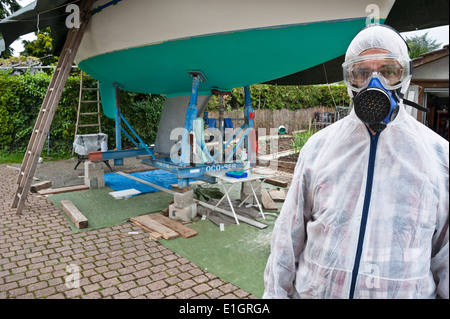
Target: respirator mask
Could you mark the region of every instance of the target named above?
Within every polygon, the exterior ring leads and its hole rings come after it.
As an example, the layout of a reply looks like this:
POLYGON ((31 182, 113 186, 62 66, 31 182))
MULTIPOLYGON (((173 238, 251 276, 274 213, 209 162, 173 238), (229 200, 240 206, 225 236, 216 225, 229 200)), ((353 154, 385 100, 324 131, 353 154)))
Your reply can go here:
POLYGON ((383 131, 390 122, 394 120, 398 113, 399 109, 399 103, 403 96, 400 92, 402 85, 411 79, 411 59, 389 54, 376 54, 372 55, 359 56, 346 62, 342 65, 344 74, 344 82, 353 93, 353 100, 355 113, 363 122, 367 124, 372 131, 377 132, 383 131))

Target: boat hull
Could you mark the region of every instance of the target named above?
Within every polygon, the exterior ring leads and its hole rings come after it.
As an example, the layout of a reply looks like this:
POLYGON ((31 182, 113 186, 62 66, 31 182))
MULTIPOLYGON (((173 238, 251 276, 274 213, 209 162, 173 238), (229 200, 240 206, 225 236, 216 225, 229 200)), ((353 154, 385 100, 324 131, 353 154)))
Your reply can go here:
MULTIPOLYGON (((165 94, 172 96, 188 95, 191 89, 191 78, 188 71, 201 71, 207 79, 199 85, 200 94, 210 94, 212 87, 225 90, 267 81, 304 70, 342 55, 353 37, 366 23, 366 5, 376 2, 380 9, 380 22, 384 21, 394 1, 390 0, 355 0, 333 1, 320 0, 312 1, 288 0, 272 1, 266 0, 226 1, 178 0, 162 1, 126 0, 114 1, 115 5, 108 6, 111 2, 105 1, 95 2, 95 8, 103 4, 104 8, 93 15, 77 55, 78 66, 105 85, 119 84, 122 89, 135 92, 165 94)), ((112 118, 115 112, 105 110, 112 118)))

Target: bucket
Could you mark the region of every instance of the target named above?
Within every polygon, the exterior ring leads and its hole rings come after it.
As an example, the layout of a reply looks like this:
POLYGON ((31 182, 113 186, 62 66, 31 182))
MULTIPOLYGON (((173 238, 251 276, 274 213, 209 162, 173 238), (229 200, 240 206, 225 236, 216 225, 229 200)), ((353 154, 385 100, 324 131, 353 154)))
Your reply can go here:
POLYGON ((107 151, 107 141, 102 141, 101 144, 101 151, 103 152, 107 151))
POLYGON ((285 127, 281 125, 280 127, 279 125, 278 132, 278 133, 282 135, 286 133, 286 129, 285 127))

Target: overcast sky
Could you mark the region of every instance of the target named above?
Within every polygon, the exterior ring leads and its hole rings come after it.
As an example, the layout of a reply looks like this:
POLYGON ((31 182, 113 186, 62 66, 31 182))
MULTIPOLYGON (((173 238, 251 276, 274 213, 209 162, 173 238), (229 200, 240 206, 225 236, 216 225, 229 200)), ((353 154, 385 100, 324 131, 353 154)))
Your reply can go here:
MULTIPOLYGON (((449 25, 446 26, 438 27, 416 31, 401 33, 404 38, 409 37, 416 35, 422 35, 428 32, 428 37, 437 41, 437 43, 441 43, 441 47, 444 45, 449 44, 449 25)), ((28 41, 36 39, 33 32, 29 34, 23 36, 17 40, 11 45, 14 50, 14 56, 18 56, 24 49, 22 45, 22 40, 28 40, 28 41)), ((18 0, 18 2, 22 7, 34 1, 32 0, 18 0)))

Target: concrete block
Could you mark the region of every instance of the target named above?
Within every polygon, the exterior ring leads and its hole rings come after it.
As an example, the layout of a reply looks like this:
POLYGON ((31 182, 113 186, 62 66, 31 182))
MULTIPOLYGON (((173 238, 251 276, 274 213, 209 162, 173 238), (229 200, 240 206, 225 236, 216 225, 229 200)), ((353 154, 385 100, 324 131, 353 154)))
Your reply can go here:
POLYGON ((194 203, 194 193, 192 189, 189 190, 183 193, 177 192, 174 195, 174 206, 177 208, 184 208, 194 203))
POLYGON ((94 189, 98 188, 102 188, 105 187, 105 181, 104 176, 101 177, 89 178, 85 176, 84 179, 84 185, 89 187, 90 188, 94 188, 94 189))
POLYGON ((94 188, 94 189, 98 188, 98 182, 97 178, 89 178, 85 176, 84 179, 84 185, 89 187, 90 188, 94 188))
POLYGON ((89 169, 90 170, 85 170, 85 177, 90 178, 100 178, 104 177, 104 172, 103 168, 99 170, 95 170, 89 169))
POLYGON ((98 177, 97 180, 97 184, 98 188, 102 188, 105 187, 105 179, 103 175, 102 177, 98 177))
POLYGON ((84 163, 85 167, 85 171, 90 170, 103 170, 103 163, 101 162, 97 162, 85 161, 84 163))
POLYGON ((175 207, 173 204, 169 206, 169 216, 171 219, 184 221, 185 222, 190 222, 197 214, 197 204, 194 203, 186 207, 182 208, 175 207))

